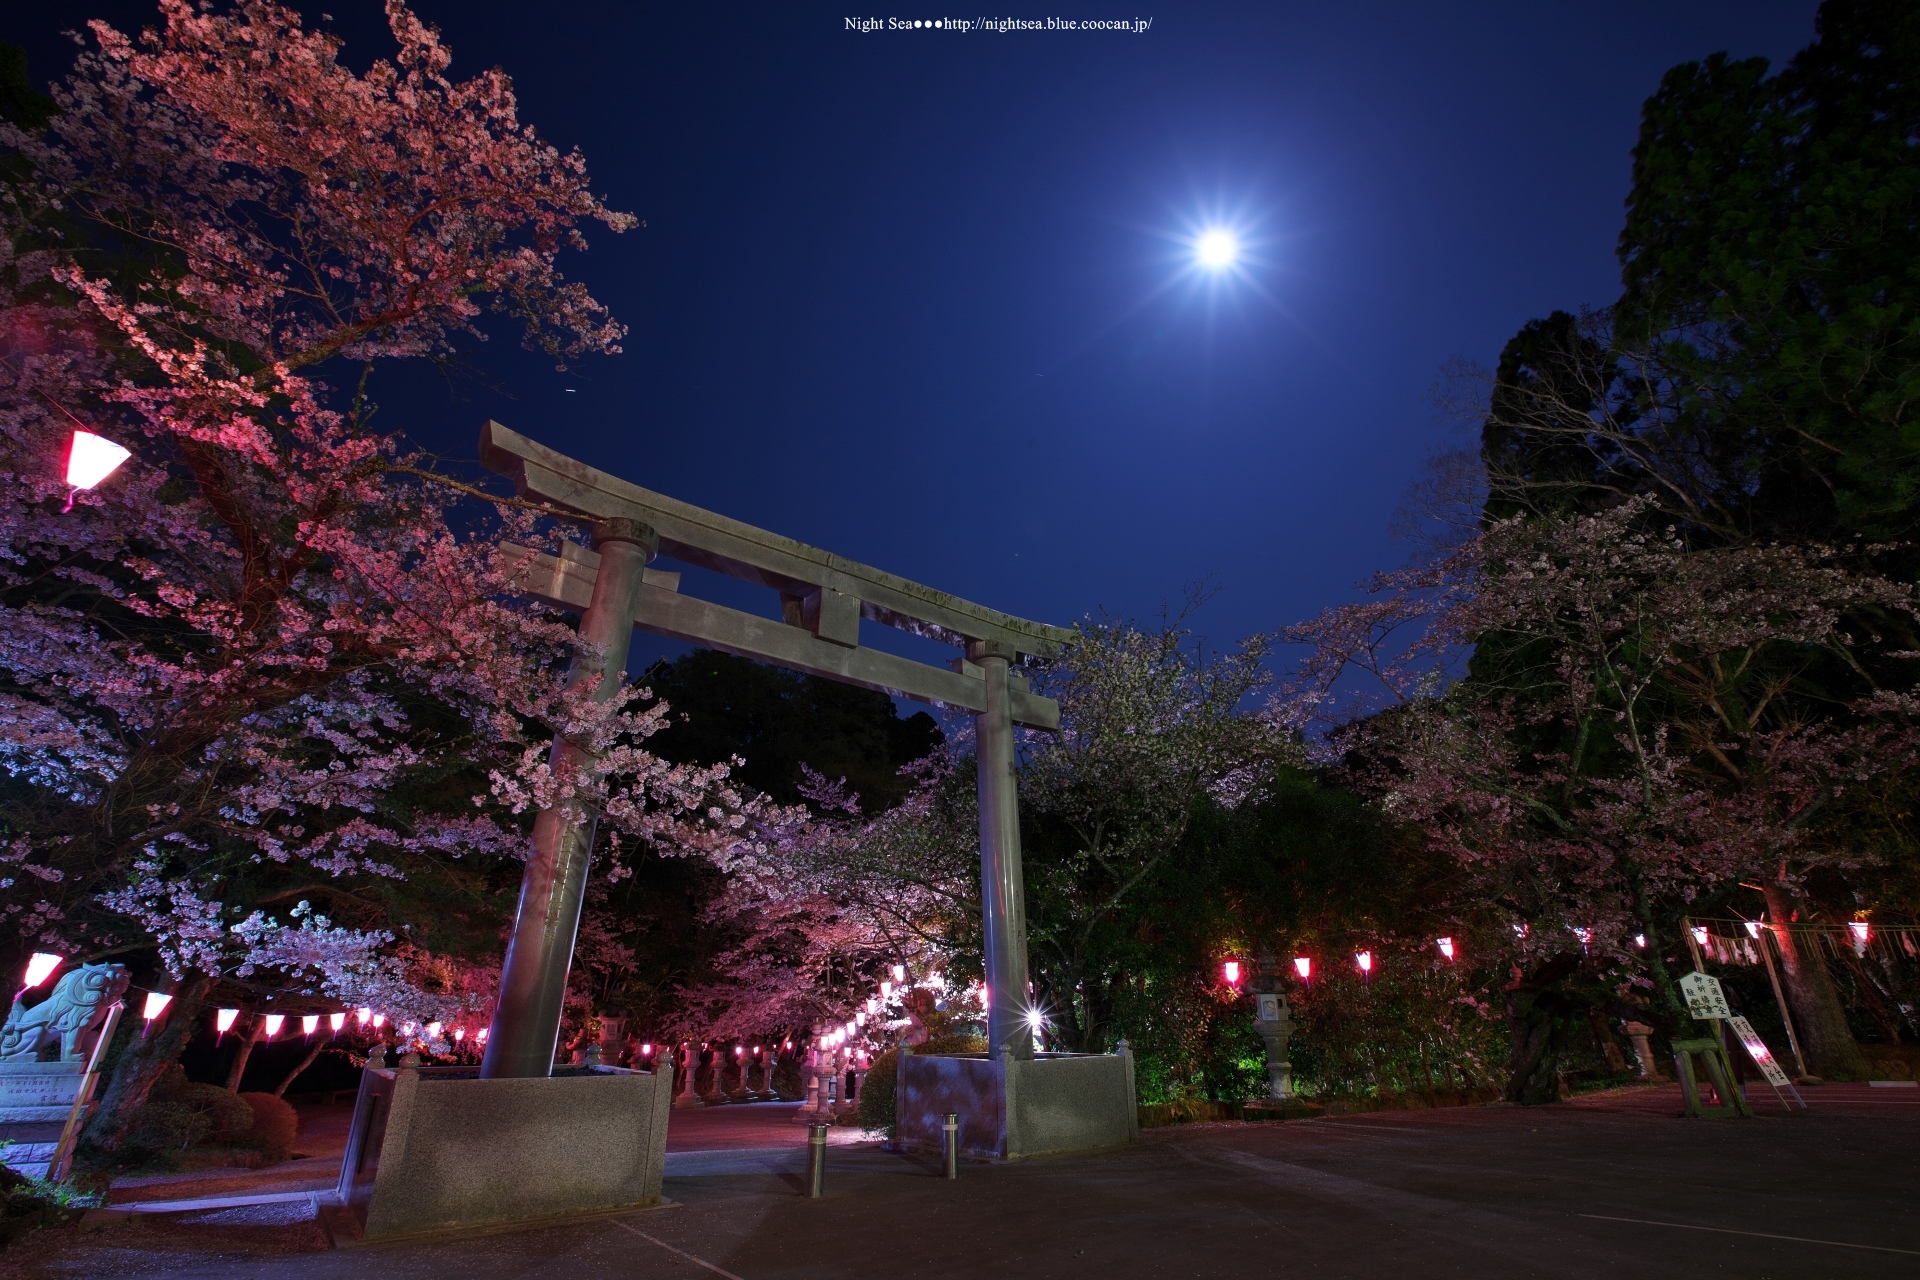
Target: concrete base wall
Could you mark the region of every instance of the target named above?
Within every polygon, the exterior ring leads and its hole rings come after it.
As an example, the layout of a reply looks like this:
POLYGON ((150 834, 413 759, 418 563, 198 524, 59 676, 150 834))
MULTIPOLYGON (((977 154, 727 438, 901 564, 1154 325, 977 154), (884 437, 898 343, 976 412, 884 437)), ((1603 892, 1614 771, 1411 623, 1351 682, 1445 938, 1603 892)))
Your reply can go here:
POLYGON ((943 1115, 950 1112, 959 1115, 961 1149, 969 1154, 1002 1159, 1121 1146, 1138 1141, 1138 1121, 1131 1054, 1108 1055, 1044 1055, 1030 1061, 961 1057, 901 1055, 896 1096, 896 1140, 908 1150, 941 1150, 943 1115))
POLYGON ((480 1080, 472 1068, 377 1069, 365 1073, 341 1176, 340 1195, 363 1242, 505 1229, 524 1224, 643 1208, 659 1202, 672 1089, 670 1075, 602 1068, 553 1078, 480 1080))

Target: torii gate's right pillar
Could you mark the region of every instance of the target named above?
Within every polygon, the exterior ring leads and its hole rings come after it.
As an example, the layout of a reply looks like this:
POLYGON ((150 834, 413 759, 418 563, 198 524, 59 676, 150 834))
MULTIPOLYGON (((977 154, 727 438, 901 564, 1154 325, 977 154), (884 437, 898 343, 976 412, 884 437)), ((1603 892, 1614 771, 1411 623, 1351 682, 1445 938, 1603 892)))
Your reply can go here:
POLYGON ((968 645, 968 659, 981 668, 985 678, 985 710, 975 717, 985 963, 988 998, 988 1056, 1030 1060, 1034 1054, 1029 1021, 1028 958, 1009 668, 1016 652, 1004 642, 973 640, 968 645))

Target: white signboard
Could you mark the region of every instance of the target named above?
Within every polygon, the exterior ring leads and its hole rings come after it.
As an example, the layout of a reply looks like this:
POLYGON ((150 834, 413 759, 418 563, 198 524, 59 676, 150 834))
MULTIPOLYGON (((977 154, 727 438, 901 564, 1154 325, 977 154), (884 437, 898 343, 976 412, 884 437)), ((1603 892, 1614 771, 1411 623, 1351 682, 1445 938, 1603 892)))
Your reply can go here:
POLYGON ((1693 1017, 1700 1020, 1728 1019, 1732 1016, 1719 980, 1698 970, 1681 977, 1679 987, 1693 1017))
POLYGON ((1788 1086, 1790 1082, 1764 1042, 1745 1017, 1732 1015, 1727 1021, 1769 1084, 1777 1088, 1788 1086))

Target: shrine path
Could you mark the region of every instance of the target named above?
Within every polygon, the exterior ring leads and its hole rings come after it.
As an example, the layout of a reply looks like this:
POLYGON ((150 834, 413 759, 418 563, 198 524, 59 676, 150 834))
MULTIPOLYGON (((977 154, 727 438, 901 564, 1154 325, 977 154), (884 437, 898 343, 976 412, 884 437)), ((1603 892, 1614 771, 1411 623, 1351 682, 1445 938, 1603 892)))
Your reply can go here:
POLYGON ((39 1237, 0 1258, 0 1271, 32 1280, 168 1277, 357 1280, 370 1273, 431 1280, 595 1280, 606 1278, 778 1280, 882 1274, 903 1280, 982 1276, 1057 1277, 1633 1277, 1644 1280, 1702 1276, 1872 1278, 1920 1275, 1920 1090, 1830 1086, 1805 1091, 1812 1110, 1787 1114, 1762 1090, 1755 1120, 1683 1121, 1675 1087, 1627 1090, 1559 1105, 1380 1113, 1286 1123, 1197 1125, 1149 1131, 1140 1146, 1113 1153, 964 1167, 957 1184, 937 1178, 931 1163, 857 1146, 830 1155, 827 1199, 802 1196, 796 1131, 791 1162, 757 1143, 773 1131, 748 1108, 697 1123, 728 1127, 746 1145, 696 1155, 705 1172, 668 1171, 667 1192, 677 1207, 578 1226, 428 1246, 331 1251, 316 1225, 290 1204, 140 1218, 133 1226, 39 1237))

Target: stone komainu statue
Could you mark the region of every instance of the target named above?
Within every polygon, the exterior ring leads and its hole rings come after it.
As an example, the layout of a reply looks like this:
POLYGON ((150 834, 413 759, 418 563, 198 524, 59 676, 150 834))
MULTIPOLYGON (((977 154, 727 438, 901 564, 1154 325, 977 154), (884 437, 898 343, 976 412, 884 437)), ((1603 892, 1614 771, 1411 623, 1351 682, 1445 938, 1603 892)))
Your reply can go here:
POLYGON ((0 1062, 37 1062, 46 1047, 58 1044, 61 1061, 79 1061, 83 1056, 81 1038, 103 1022, 110 1007, 125 994, 130 982, 130 970, 118 964, 87 964, 64 975, 45 1001, 28 1009, 17 998, 0 1033, 0 1062))

